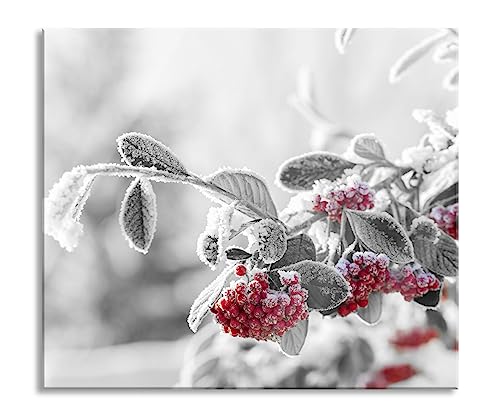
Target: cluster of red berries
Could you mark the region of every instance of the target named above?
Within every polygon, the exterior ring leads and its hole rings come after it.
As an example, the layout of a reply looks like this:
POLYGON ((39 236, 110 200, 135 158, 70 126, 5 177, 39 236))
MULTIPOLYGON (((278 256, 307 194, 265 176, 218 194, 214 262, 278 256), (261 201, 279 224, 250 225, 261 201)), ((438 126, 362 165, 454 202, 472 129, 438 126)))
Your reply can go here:
POLYGON ((349 209, 361 210, 363 211, 374 207, 374 193, 366 182, 362 181, 358 175, 353 175, 335 183, 334 189, 323 195, 319 194, 315 196, 313 210, 319 212, 326 212, 330 219, 340 223, 342 214, 342 208, 345 207, 349 209))
POLYGON ((373 377, 366 385, 366 388, 387 388, 389 385, 406 380, 417 374, 416 369, 410 364, 401 364, 399 365, 394 365, 385 367, 379 370, 373 377))
POLYGON ((350 284, 351 290, 351 295, 338 308, 338 314, 343 317, 355 311, 360 307, 366 307, 368 304, 368 298, 371 292, 382 290, 386 281, 390 278, 389 263, 389 258, 384 254, 377 254, 368 251, 366 252, 355 252, 352 256, 352 262, 343 258, 337 263, 336 268, 350 284))
POLYGON ((385 293, 399 292, 403 296, 406 301, 411 301, 415 298, 422 297, 430 291, 434 291, 439 290, 441 284, 438 278, 433 274, 425 270, 419 265, 414 263, 406 265, 398 272, 390 275, 383 286, 382 291, 385 293))
POLYGON ((408 331, 398 331, 394 337, 389 341, 396 349, 401 350, 410 349, 414 349, 424 345, 434 339, 439 337, 439 333, 436 329, 432 328, 415 328, 408 331))
MULTIPOLYGON (((215 303, 211 310, 224 332, 236 337, 253 338, 260 340, 270 340, 277 336, 281 336, 288 330, 293 327, 301 320, 306 320, 309 315, 306 303, 308 293, 306 289, 301 287, 300 278, 297 272, 286 272, 280 271, 281 290, 274 290, 269 287, 269 276, 264 272, 256 272, 247 283, 245 279, 240 279, 224 290, 223 296, 215 303)), ((246 268, 242 265, 238 265, 235 270, 236 275, 241 276, 246 275, 246 268)))
POLYGON ((438 226, 442 230, 454 239, 458 239, 458 203, 445 207, 441 206, 435 207, 430 212, 429 216, 438 226))

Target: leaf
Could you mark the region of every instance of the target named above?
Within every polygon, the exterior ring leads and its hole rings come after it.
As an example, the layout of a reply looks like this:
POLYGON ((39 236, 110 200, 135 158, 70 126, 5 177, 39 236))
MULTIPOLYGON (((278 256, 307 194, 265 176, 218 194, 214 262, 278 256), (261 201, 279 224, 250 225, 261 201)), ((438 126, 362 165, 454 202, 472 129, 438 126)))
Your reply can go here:
POLYGON ((332 153, 326 152, 313 152, 292 158, 284 162, 278 170, 276 180, 277 185, 290 192, 308 190, 312 188, 315 181, 321 179, 327 179, 333 181, 340 177, 343 173, 345 169, 352 168, 356 165, 332 153))
POLYGON ((453 204, 458 202, 458 182, 456 182, 451 185, 433 197, 428 200, 425 205, 425 208, 431 208, 435 206, 441 205, 445 206, 453 204))
POLYGON ((392 84, 398 82, 407 71, 413 65, 433 49, 443 39, 449 35, 449 32, 445 31, 439 31, 439 32, 425 39, 413 47, 407 50, 396 62, 390 69, 389 80, 392 84))
POLYGON ((236 247, 232 247, 227 249, 226 250, 226 256, 228 260, 244 260, 248 259, 253 255, 240 248, 236 247))
POLYGON ((416 259, 424 266, 434 273, 445 276, 454 277, 458 275, 458 246, 455 240, 443 232, 438 235, 437 243, 434 243, 420 234, 412 234, 411 239, 413 243, 416 259))
POLYGON ((256 208, 261 212, 259 217, 253 209, 238 204, 235 208, 252 218, 262 218, 266 217, 277 218, 278 214, 274 203, 272 199, 265 181, 252 171, 248 170, 238 170, 226 168, 218 171, 206 177, 204 180, 231 194, 229 196, 224 193, 220 193, 215 190, 205 188, 204 192, 210 196, 227 204, 231 204, 234 200, 233 195, 237 199, 247 203, 256 208))
POLYGON ((142 178, 136 178, 130 185, 122 202, 119 217, 119 222, 123 233, 131 248, 145 254, 147 253, 153 239, 156 228, 157 216, 156 201, 156 197, 151 184, 149 180, 142 178))
POLYGON ((436 310, 429 309, 424 313, 426 313, 426 317, 427 323, 429 326, 434 327, 439 330, 442 334, 446 334, 448 331, 448 326, 446 321, 441 312, 436 310))
POLYGON ((286 332, 281 338, 279 342, 280 350, 284 353, 289 356, 295 356, 299 354, 305 342, 308 330, 308 320, 301 320, 293 327, 286 332))
POLYGON ((174 179, 183 178, 189 175, 189 173, 176 156, 167 146, 150 136, 141 133, 131 132, 124 134, 117 138, 117 142, 118 150, 124 161, 128 164, 133 166, 153 168, 172 174, 174 179))
POLYGON ((283 257, 278 261, 271 265, 271 270, 275 270, 305 260, 309 260, 316 261, 316 250, 313 240, 306 234, 300 234, 287 240, 287 249, 283 257))
POLYGON ((414 253, 412 243, 404 229, 393 217, 386 213, 380 213, 351 210, 345 209, 345 213, 354 232, 359 240, 372 251, 378 253, 385 253, 393 262, 402 264, 410 262, 414 259, 414 253))
POLYGON ((415 302, 426 307, 430 307, 431 308, 437 307, 440 301, 441 291, 442 290, 438 290, 434 291, 430 291, 424 295, 425 296, 415 298, 414 301, 415 302))
POLYGON ((336 30, 335 35, 335 43, 336 47, 340 54, 344 54, 345 52, 346 47, 352 38, 356 30, 356 28, 340 28, 336 30))
POLYGON ((356 136, 352 139, 353 147, 353 151, 360 157, 374 161, 386 160, 385 153, 383 147, 381 143, 374 134, 361 134, 356 136))
POLYGON ((286 251, 287 247, 286 236, 286 230, 282 225, 270 219, 264 219, 256 225, 257 237, 257 242, 260 256, 266 264, 271 264, 281 259, 286 251))
POLYGON ((225 268, 214 281, 211 282, 198 296, 193 303, 191 307, 187 322, 190 328, 194 332, 196 332, 201 322, 208 313, 213 304, 215 303, 221 294, 226 284, 227 279, 232 275, 233 269, 232 265, 225 268))
POLYGON ((379 292, 373 292, 369 295, 367 307, 363 308, 359 308, 356 312, 357 316, 365 323, 370 325, 374 325, 378 323, 380 319, 382 312, 382 304, 383 306, 382 294, 379 292))
POLYGON ((322 263, 308 260, 305 260, 282 269, 288 271, 295 271, 299 273, 301 278, 301 285, 308 290, 308 296, 307 303, 310 308, 321 311, 335 308, 339 306, 342 302, 346 300, 349 294, 349 284, 337 271, 337 270, 322 263))

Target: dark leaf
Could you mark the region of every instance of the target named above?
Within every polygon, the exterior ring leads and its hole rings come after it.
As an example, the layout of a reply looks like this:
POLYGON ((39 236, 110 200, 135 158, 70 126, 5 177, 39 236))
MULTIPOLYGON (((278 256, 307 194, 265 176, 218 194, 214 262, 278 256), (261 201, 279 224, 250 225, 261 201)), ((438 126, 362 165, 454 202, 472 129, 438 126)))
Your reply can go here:
POLYGON ((454 277, 458 275, 458 246, 455 240, 443 232, 441 232, 438 237, 437 244, 424 238, 420 235, 412 235, 411 237, 415 252, 416 259, 424 266, 434 273, 445 276, 454 277))
POLYGON ((244 250, 240 248, 235 247, 231 247, 231 248, 226 249, 226 256, 228 260, 244 260, 249 259, 252 255, 244 250))
POLYGON ((345 279, 337 272, 337 270, 322 263, 306 260, 286 267, 282 270, 295 271, 299 273, 301 277, 301 285, 308 290, 308 296, 307 303, 310 308, 318 310, 328 310, 338 307, 341 303, 347 299, 349 292, 349 285, 345 279))
POLYGON ((315 181, 321 179, 327 179, 333 181, 340 177, 343 173, 345 169, 354 167, 354 164, 332 153, 324 152, 313 152, 289 159, 282 164, 278 171, 276 180, 278 184, 288 191, 299 191, 311 189, 315 181))
POLYGON ((404 229, 393 217, 386 213, 367 212, 354 210, 345 210, 350 224, 355 234, 362 243, 372 251, 378 253, 385 253, 393 262, 402 264, 410 262, 414 259, 413 247, 411 242, 404 229))
POLYGON ((155 168, 159 170, 167 172, 179 178, 185 177, 189 175, 185 168, 174 153, 164 144, 149 136, 141 133, 132 132, 121 135, 117 140, 118 150, 125 162, 130 165, 141 167, 155 168))
POLYGON ((316 261, 316 251, 314 243, 310 237, 306 234, 300 234, 287 240, 287 249, 283 257, 278 261, 271 265, 271 270, 282 268, 289 265, 297 263, 304 260, 309 260, 316 261))
POLYGON ((156 202, 156 197, 149 179, 138 178, 131 183, 127 190, 120 209, 119 220, 123 234, 131 247, 136 250, 142 253, 147 253, 153 239, 156 228, 157 215, 156 202))

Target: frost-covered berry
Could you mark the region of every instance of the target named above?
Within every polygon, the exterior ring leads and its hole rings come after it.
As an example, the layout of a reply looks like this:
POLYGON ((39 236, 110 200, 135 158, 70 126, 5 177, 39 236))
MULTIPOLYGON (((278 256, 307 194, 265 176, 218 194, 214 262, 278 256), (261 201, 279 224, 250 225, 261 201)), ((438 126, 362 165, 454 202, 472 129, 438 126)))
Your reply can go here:
POLYGON ((408 331, 398 331, 394 337, 390 339, 390 343, 398 350, 413 349, 417 348, 440 336, 437 330, 433 328, 415 328, 408 331))
POLYGON ((430 291, 434 291, 439 290, 441 284, 438 278, 433 274, 416 263, 406 265, 399 270, 392 273, 383 286, 382 291, 385 293, 399 292, 403 296, 406 301, 413 301, 415 298, 422 297, 430 291))
POLYGON ((355 252, 352 256, 352 262, 342 257, 337 264, 336 268, 348 282, 351 288, 351 294, 338 308, 338 314, 343 317, 355 311, 360 307, 365 308, 368 304, 368 298, 370 294, 375 291, 381 291, 384 287, 386 280, 390 279, 389 264, 389 258, 384 254, 377 254, 368 251, 366 252, 355 252))
POLYGON ((225 289, 222 296, 211 309, 216 321, 220 324, 223 331, 235 337, 254 338, 258 340, 271 340, 278 336, 282 336, 285 332, 296 325, 298 321, 306 319, 309 315, 306 303, 308 291, 300 286, 300 275, 296 272, 286 272, 280 271, 280 277, 283 287, 278 290, 269 289, 269 276, 264 272, 257 272, 252 275, 248 284, 243 280, 239 280, 230 287, 225 289))
POLYGON ((247 270, 246 267, 242 264, 240 264, 235 267, 235 274, 238 276, 244 276, 246 274, 247 270))
POLYGON ((354 209, 363 211, 374 207, 374 192, 365 181, 364 182, 358 174, 343 176, 343 177, 334 182, 328 188, 326 180, 321 180, 315 184, 313 191, 317 193, 314 198, 313 203, 313 210, 319 212, 326 212, 330 219, 340 222, 343 208, 354 209))
POLYGON ((458 240, 458 203, 456 203, 446 207, 440 206, 434 207, 430 212, 429 216, 438 226, 442 230, 453 238, 458 240))

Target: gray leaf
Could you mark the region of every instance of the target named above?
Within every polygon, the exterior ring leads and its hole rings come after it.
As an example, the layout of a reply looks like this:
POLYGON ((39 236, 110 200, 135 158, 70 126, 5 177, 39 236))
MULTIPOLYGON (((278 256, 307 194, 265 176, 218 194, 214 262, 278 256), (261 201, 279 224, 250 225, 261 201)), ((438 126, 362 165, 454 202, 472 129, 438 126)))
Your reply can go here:
MULTIPOLYGON (((240 200, 251 204, 259 209, 265 217, 277 218, 277 211, 266 184, 263 179, 251 171, 246 170, 223 169, 205 178, 206 181, 230 193, 240 200)), ((215 198, 228 204, 232 203, 234 200, 223 194, 214 195, 213 190, 204 190, 204 192, 215 198)), ((256 213, 252 210, 238 204, 237 209, 252 218, 256 218, 256 213)))
POLYGON ((295 271, 299 273, 301 277, 301 285, 308 290, 308 296, 307 303, 310 308, 321 311, 332 309, 337 307, 346 300, 349 294, 349 284, 337 271, 337 270, 322 263, 308 260, 305 260, 282 269, 289 271, 295 271))
POLYGON ((367 159, 375 161, 385 160, 386 159, 383 147, 379 140, 378 140, 374 134, 362 134, 354 137, 353 140, 353 149, 356 154, 361 157, 367 159))
POLYGON ((126 133, 117 138, 117 142, 118 150, 125 162, 132 166, 153 168, 172 174, 174 179, 184 178, 189 175, 186 169, 182 164, 174 153, 165 145, 157 140, 147 135, 140 133, 133 132, 126 133))
POLYGON ((379 292, 373 292, 369 295, 367 307, 363 308, 359 308, 356 312, 357 316, 365 323, 370 325, 374 325, 378 323, 380 319, 382 312, 382 307, 383 303, 382 298, 382 294, 379 292))
POLYGON ((409 238, 404 229, 393 217, 386 213, 380 213, 351 210, 344 211, 357 238, 372 251, 378 253, 385 253, 393 262, 402 264, 410 262, 414 260, 414 253, 412 243, 409 238))
POLYGON ((196 332, 201 322, 208 313, 213 304, 215 303, 221 294, 226 284, 227 279, 232 275, 233 269, 232 264, 222 271, 217 278, 208 285, 198 296, 193 303, 187 320, 188 325, 193 332, 196 332))
POLYGON ((291 356, 295 356, 299 354, 305 342, 308 330, 308 320, 301 320, 292 328, 287 331, 281 338, 279 343, 281 351, 287 355, 291 356))
POLYGON ((156 197, 151 184, 147 179, 141 178, 136 178, 130 185, 122 202, 119 216, 119 220, 123 234, 131 247, 140 252, 146 254, 152 242, 156 228, 157 216, 156 201, 156 197))
POLYGON ((287 240, 287 248, 283 257, 277 262, 271 265, 271 270, 282 268, 289 265, 297 263, 304 260, 316 260, 316 250, 313 240, 306 234, 300 234, 287 240))
POLYGON ((420 234, 412 235, 411 237, 415 252, 415 256, 420 263, 434 273, 445 276, 454 277, 458 275, 458 246, 455 240, 453 239, 445 233, 441 232, 438 237, 437 243, 434 243, 420 234))
POLYGON ((279 169, 277 174, 276 183, 287 191, 299 191, 308 190, 312 188, 315 181, 321 179, 327 179, 333 181, 340 177, 343 173, 345 169, 352 168, 356 165, 332 153, 326 152, 313 152, 292 158, 284 162, 279 169))

